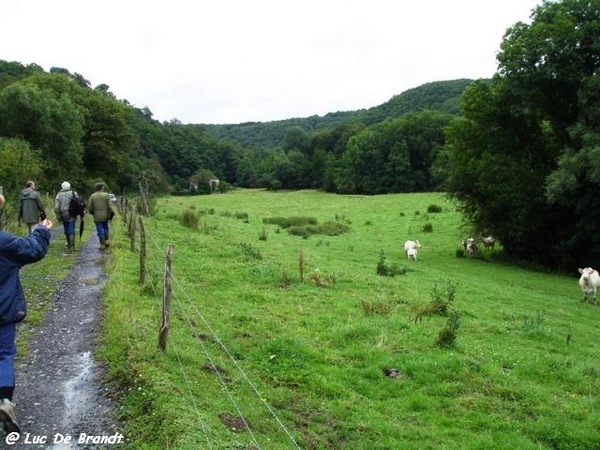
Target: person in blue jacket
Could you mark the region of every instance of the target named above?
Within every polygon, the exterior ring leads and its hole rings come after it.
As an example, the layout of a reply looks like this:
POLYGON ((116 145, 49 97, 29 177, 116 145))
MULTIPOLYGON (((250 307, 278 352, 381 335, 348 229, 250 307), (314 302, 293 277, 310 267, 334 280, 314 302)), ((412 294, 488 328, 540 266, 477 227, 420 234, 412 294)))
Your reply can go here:
MULTIPOLYGON (((17 353, 16 344, 16 324, 25 318, 27 311, 25 298, 19 275, 22 266, 39 261, 45 257, 48 251, 50 240, 50 230, 53 224, 46 218, 34 227, 29 237, 18 237, 0 230, 0 421, 2 421, 5 432, 21 432, 17 421, 12 400, 15 387, 15 358, 17 353)), ((0 194, 0 208, 4 206, 5 198, 0 194)))

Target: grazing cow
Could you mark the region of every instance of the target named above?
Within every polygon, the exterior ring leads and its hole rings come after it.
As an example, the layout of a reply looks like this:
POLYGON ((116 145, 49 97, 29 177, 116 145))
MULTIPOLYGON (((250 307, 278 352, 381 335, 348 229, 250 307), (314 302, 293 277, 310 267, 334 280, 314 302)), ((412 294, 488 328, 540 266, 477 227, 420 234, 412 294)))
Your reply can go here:
POLYGON ((478 249, 474 238, 469 238, 465 240, 462 240, 462 244, 466 252, 470 257, 474 258, 477 254, 478 249))
POLYGON ((481 240, 485 249, 494 249, 496 240, 491 236, 487 236, 489 237, 482 237, 481 240))
POLYGON ((597 271, 590 267, 588 267, 583 269, 579 268, 578 270, 581 275, 579 281, 583 294, 584 294, 583 301, 586 301, 588 295, 592 294, 594 303, 597 307, 597 290, 600 286, 600 275, 597 271))
POLYGON ((417 248, 409 248, 407 251, 407 255, 408 259, 412 259, 415 261, 417 261, 417 248))
POLYGON ((413 241, 411 240, 407 240, 404 245, 404 249, 407 256, 408 258, 409 256, 409 254, 408 253, 410 249, 416 249, 421 247, 421 245, 418 240, 413 241))

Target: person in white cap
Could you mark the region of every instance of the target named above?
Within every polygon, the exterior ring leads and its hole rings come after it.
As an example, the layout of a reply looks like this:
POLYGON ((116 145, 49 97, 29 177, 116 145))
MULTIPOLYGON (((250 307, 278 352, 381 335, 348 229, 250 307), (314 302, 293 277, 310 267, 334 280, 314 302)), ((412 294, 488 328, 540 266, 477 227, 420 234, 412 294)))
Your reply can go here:
POLYGON ((71 200, 74 196, 78 196, 77 192, 73 191, 68 181, 64 181, 61 185, 61 190, 57 195, 55 199, 55 212, 57 219, 62 221, 67 244, 67 253, 73 253, 75 250, 75 227, 77 216, 72 216, 69 208, 71 200))

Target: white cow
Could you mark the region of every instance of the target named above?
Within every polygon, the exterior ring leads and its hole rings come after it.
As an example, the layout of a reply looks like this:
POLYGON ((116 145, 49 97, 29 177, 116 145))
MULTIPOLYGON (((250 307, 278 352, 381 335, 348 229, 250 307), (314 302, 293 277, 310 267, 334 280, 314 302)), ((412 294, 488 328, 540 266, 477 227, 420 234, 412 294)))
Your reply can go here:
POLYGON ((493 250, 494 249, 496 240, 495 239, 493 236, 490 236, 486 237, 482 237, 481 240, 486 250, 490 248, 493 250))
POLYGON ((466 252, 470 257, 475 258, 477 255, 478 250, 477 245, 474 238, 469 238, 465 240, 462 240, 462 244, 466 252))
POLYGON ((588 267, 583 269, 579 268, 578 270, 581 275, 579 281, 582 291, 584 295, 583 300, 585 301, 588 295, 592 294, 595 306, 597 306, 597 290, 600 286, 600 275, 596 269, 595 271, 592 267, 588 267))
MULTIPOLYGON (((421 245, 418 240, 413 241, 411 240, 407 240, 404 245, 404 249, 407 256, 408 258, 409 256, 409 250, 413 249, 417 250, 416 249, 421 247, 421 245)), ((415 251, 415 255, 416 257, 416 253, 415 251)))
POLYGON ((417 248, 409 248, 407 251, 407 255, 408 259, 412 259, 415 261, 417 261, 417 248))

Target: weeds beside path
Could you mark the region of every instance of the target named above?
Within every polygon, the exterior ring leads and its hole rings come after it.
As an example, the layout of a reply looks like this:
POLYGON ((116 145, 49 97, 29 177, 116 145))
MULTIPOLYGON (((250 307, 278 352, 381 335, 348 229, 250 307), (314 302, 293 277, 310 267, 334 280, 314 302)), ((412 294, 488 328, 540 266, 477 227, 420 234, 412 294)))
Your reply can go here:
MULTIPOLYGON (((38 325, 33 327, 27 323, 26 354, 17 361, 16 387, 14 401, 22 432, 13 448, 30 449, 38 448, 53 449, 70 449, 105 448, 99 442, 118 435, 119 427, 113 418, 114 407, 111 388, 101 382, 103 369, 94 359, 94 351, 102 309, 100 293, 106 278, 104 268, 107 255, 99 250, 96 235, 91 233, 74 256, 63 256, 62 230, 53 230, 52 252, 44 259, 44 264, 64 265, 65 260, 72 261, 72 267, 65 279, 58 284, 58 288, 52 296, 38 325)), ((106 448, 117 449, 123 447, 115 444, 113 439, 106 448)), ((2 440, 7 443, 5 435, 2 440)))

